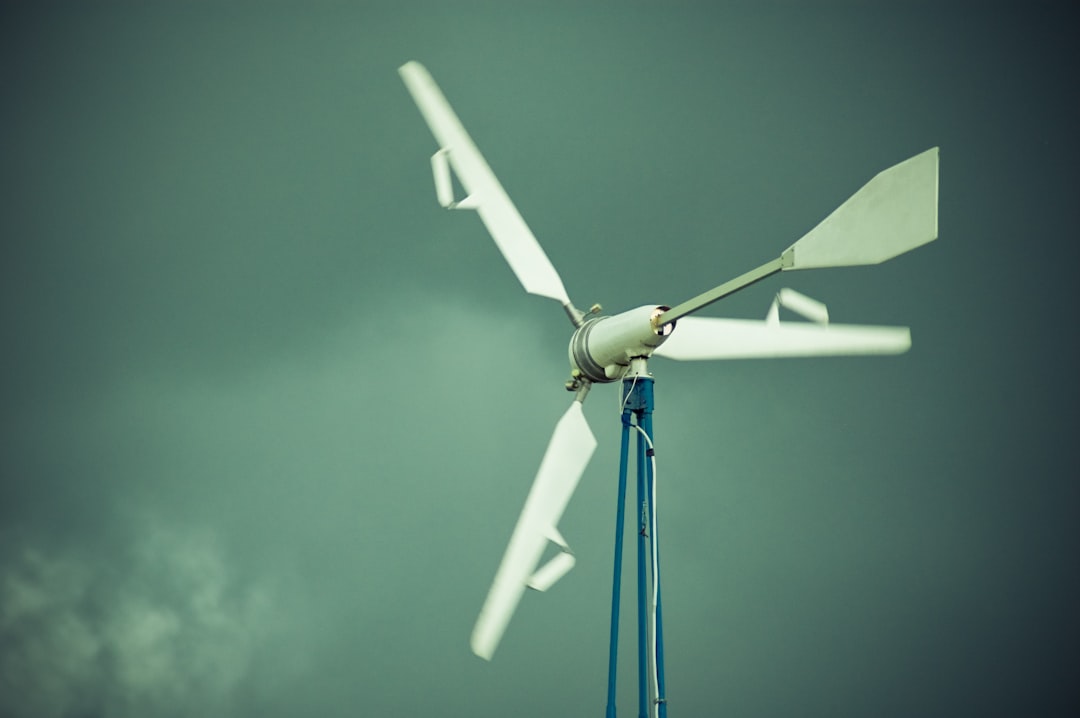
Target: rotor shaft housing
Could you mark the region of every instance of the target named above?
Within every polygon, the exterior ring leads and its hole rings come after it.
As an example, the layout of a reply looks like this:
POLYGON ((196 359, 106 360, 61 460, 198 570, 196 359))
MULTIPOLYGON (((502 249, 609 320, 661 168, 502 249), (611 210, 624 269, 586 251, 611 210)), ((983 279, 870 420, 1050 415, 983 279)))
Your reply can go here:
POLYGON ((616 315, 598 317, 587 320, 572 336, 568 351, 571 367, 593 382, 606 383, 616 381, 622 377, 633 358, 650 356, 670 335, 675 325, 674 321, 659 327, 654 326, 654 320, 670 307, 647 304, 616 315))

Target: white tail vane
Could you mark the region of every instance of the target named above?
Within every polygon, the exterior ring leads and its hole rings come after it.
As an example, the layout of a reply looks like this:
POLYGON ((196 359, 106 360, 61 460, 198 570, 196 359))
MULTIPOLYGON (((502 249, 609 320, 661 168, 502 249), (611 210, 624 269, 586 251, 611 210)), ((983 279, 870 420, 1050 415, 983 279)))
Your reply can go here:
POLYGON ((511 268, 527 292, 554 299, 566 306, 570 301, 559 275, 447 101, 425 68, 417 62, 409 62, 398 69, 400 74, 440 146, 439 151, 431 158, 438 200, 442 206, 454 209, 475 209, 511 268), (464 199, 454 202, 450 173, 451 167, 467 193, 464 199))
POLYGON ((934 147, 879 173, 813 229, 784 252, 784 270, 877 264, 928 243, 937 238, 938 178, 938 148, 934 147))
POLYGON ((535 479, 472 634, 471 647, 478 656, 490 660, 526 588, 546 590, 571 569, 575 561, 558 529, 557 525, 596 447, 596 441, 583 414, 580 401, 575 400, 557 424, 535 479), (555 543, 563 550, 542 567, 536 568, 549 542, 555 543))
POLYGON ((930 242, 937 238, 938 174, 938 148, 934 147, 879 173, 813 229, 783 252, 781 256, 686 301, 665 312, 658 320, 658 325, 664 325, 698 311, 706 306, 778 272, 803 269, 877 264, 930 242))

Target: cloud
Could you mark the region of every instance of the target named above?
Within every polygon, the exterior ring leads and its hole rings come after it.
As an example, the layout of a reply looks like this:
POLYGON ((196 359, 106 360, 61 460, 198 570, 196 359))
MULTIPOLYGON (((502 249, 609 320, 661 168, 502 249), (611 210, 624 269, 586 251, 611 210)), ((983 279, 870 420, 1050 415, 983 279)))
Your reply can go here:
POLYGON ((101 714, 113 716, 181 715, 226 715, 248 671, 251 658, 266 635, 273 607, 272 592, 263 585, 242 586, 229 572, 221 550, 210 533, 148 526, 123 555, 104 560, 50 550, 28 547, 0 572, 0 713, 17 718, 30 715, 39 718, 101 714))
POLYGON ((394 321, 375 327, 361 314, 314 342, 263 357, 243 375, 133 371, 101 402, 82 411, 51 412, 31 445, 56 454, 56 444, 45 439, 58 425, 85 442, 59 453, 73 458, 47 483, 29 470, 0 541, 0 715, 17 717, 290 714, 321 700, 324 716, 336 701, 392 704, 411 697, 411 687, 386 679, 386 666, 396 662, 435 674, 467 657, 468 629, 499 552, 476 522, 495 521, 498 535, 517 514, 552 424, 570 400, 560 385, 566 374, 563 337, 569 330, 557 306, 537 305, 536 321, 512 322, 510 310, 416 292, 394 321), (462 548, 491 548, 492 559, 465 566, 453 565, 462 548), (483 472, 469 456, 452 462, 462 447, 483 447, 483 472), (470 420, 429 421, 434 406, 470 420), (540 337, 550 323, 561 344, 545 345, 540 337), (401 626, 414 628, 403 641, 401 626))

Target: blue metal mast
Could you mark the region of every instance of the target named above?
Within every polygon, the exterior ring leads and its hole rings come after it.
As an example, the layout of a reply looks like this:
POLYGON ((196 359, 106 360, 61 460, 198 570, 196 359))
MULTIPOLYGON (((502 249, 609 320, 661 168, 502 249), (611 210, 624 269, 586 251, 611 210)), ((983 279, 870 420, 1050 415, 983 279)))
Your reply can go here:
POLYGON ((621 587, 621 571, 623 559, 623 538, 625 519, 625 501, 627 477, 627 461, 632 410, 627 406, 624 388, 624 399, 621 419, 622 427, 615 537, 614 570, 610 632, 608 691, 605 718, 616 718, 616 678, 621 587))
POLYGON ((654 627, 655 653, 650 656, 648 615, 650 604, 648 575, 658 582, 658 556, 654 523, 650 509, 654 504, 652 429, 653 397, 653 378, 646 373, 644 360, 634 360, 630 373, 622 380, 622 425, 614 559, 608 687, 606 718, 616 718, 615 692, 617 667, 618 631, 625 517, 625 500, 629 458, 629 433, 631 428, 637 429, 637 492, 636 505, 638 509, 637 596, 638 612, 638 690, 639 718, 650 718, 650 658, 656 674, 656 694, 652 699, 657 703, 658 715, 666 718, 666 710, 662 642, 662 621, 657 583, 654 627), (632 416, 637 425, 631 423, 632 416))

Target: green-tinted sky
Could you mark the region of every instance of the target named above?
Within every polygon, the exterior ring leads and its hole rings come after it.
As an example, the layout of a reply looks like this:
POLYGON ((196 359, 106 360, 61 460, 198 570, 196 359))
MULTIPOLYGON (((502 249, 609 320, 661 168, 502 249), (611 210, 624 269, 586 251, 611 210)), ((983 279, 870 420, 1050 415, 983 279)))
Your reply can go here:
MULTIPOLYGON (((618 423, 615 389, 598 386, 584 408, 601 444, 560 526, 577 553, 578 567, 549 593, 526 595, 492 664, 469 653, 468 635, 555 421, 565 408, 567 322, 556 304, 524 294, 475 216, 437 208, 427 159, 436 145, 395 71, 410 58, 427 64, 553 261, 577 303, 617 310, 649 302, 675 303, 775 256, 878 171, 931 146, 941 146, 940 241, 879 267, 811 272, 762 283, 707 310, 713 315, 763 317, 776 289, 788 285, 827 303, 835 322, 911 325, 914 348, 900 357, 682 364, 654 361, 670 716, 904 716, 1075 715, 1078 697, 1078 469, 1075 450, 1078 121, 1074 24, 1066 12, 1027 4, 719 4, 354 4, 72 3, 0 12, 2 450, 0 454, 0 713, 12 716, 598 716, 604 705, 618 423)), ((636 714, 629 625, 620 684, 620 715, 636 714)))

